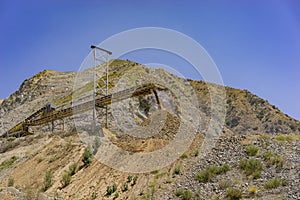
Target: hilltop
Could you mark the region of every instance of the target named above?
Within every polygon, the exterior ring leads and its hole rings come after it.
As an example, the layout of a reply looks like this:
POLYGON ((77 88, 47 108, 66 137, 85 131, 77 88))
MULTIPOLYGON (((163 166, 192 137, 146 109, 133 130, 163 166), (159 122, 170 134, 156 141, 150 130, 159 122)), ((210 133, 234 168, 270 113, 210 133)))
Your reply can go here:
MULTIPOLYGON (((198 104, 183 105, 171 92, 163 91, 158 93, 163 110, 159 108, 153 94, 127 100, 109 108, 109 127, 103 130, 104 135, 115 145, 131 153, 144 152, 153 152, 166 146, 172 142, 182 123, 192 123, 193 119, 180 119, 185 116, 184 108, 196 110, 201 120, 194 134, 195 137, 184 153, 169 165, 161 169, 143 173, 132 173, 116 170, 98 161, 95 156, 89 157, 89 164, 86 163, 87 142, 82 139, 82 135, 88 135, 88 130, 83 131, 75 128, 76 122, 80 121, 80 128, 87 125, 83 116, 79 117, 74 116, 55 122, 53 132, 50 124, 30 128, 34 135, 18 138, 0 138, 0 199, 50 199, 54 197, 60 199, 236 199, 240 197, 247 199, 299 199, 300 168, 299 145, 300 122, 281 112, 276 106, 248 91, 225 87, 197 80, 185 80, 160 69, 151 69, 134 62, 114 59, 110 64, 109 85, 111 92, 119 91, 118 88, 127 87, 148 82, 165 83, 176 93, 182 92, 182 85, 190 85, 193 91, 186 94, 196 97, 198 104), (120 122, 132 127, 132 122, 126 120, 129 115, 139 127, 133 130, 135 134, 152 134, 160 123, 165 120, 158 133, 148 138, 136 138, 119 127, 120 122), (211 121, 222 122, 222 107, 225 111, 224 125, 218 133, 219 137, 208 139, 208 128, 211 121), (216 95, 217 103, 212 109, 211 95, 216 95), (223 88, 225 92, 225 99, 220 93, 223 88), (205 142, 210 148, 202 149, 205 142), (119 110, 127 110, 125 114, 119 110)), ((58 109, 71 106, 74 100, 82 101, 89 97, 84 95, 93 89, 89 81, 81 80, 81 85, 77 86, 75 82, 78 72, 59 72, 46 70, 23 82, 18 90, 0 104, 0 120, 4 123, 0 135, 48 103, 55 104, 58 109)), ((98 109, 99 122, 104 123, 103 110, 98 109)), ((185 133, 194 130, 184 126, 185 133)), ((92 138, 91 144, 96 145, 96 138, 92 138)))

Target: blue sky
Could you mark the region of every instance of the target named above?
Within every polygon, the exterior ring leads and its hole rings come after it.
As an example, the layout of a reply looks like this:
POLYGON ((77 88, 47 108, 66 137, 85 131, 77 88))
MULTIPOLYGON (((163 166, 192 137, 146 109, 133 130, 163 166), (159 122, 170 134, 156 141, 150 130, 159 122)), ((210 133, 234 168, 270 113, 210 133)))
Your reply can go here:
MULTIPOLYGON (((80 66, 85 56, 89 53, 91 44, 98 44, 110 36, 129 29, 148 26, 170 28, 190 36, 204 47, 218 66, 225 84, 232 87, 249 90, 279 107, 283 112, 300 120, 300 1, 296 0, 253 0, 237 1, 233 0, 225 1, 210 0, 200 1, 179 1, 173 0, 155 1, 98 1, 94 0, 70 1, 44 1, 0 0, 0 24, 1 28, 0 37, 0 98, 6 98, 17 89, 24 80, 45 69, 51 69, 59 71, 76 71, 80 66)), ((123 56, 141 63, 158 62, 170 65, 182 66, 182 73, 189 78, 200 79, 196 75, 184 67, 185 63, 169 55, 162 55, 158 57, 158 52, 145 51, 123 56)))

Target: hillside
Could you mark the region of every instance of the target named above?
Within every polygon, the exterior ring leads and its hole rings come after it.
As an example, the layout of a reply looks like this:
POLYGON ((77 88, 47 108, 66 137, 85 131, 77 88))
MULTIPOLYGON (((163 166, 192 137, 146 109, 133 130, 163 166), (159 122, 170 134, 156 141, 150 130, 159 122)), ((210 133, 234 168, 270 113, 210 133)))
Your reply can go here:
MULTIPOLYGON (((110 89, 112 93, 134 85, 152 82, 163 84, 167 83, 171 91, 162 91, 157 93, 161 101, 159 106, 153 94, 121 101, 109 107, 109 127, 102 130, 105 137, 114 145, 132 154, 154 152, 169 145, 174 141, 179 130, 194 135, 191 145, 187 145, 184 153, 180 154, 176 160, 161 169, 140 173, 124 172, 108 166, 97 159, 102 152, 97 152, 87 160, 86 150, 96 151, 97 137, 89 136, 89 130, 81 127, 90 126, 89 113, 55 121, 53 132, 50 123, 30 128, 34 135, 19 138, 5 137, 0 139, 0 199, 165 199, 300 199, 300 193, 300 135, 300 122, 281 112, 278 108, 248 91, 225 87, 226 99, 221 94, 222 87, 202 81, 184 80, 160 69, 150 69, 132 61, 114 60, 110 65, 110 89), (222 107, 225 107, 225 121, 219 137, 209 138, 208 128, 211 121, 222 122, 222 107), (201 120, 194 129, 185 125, 193 125, 198 118, 186 119, 186 112, 195 113, 201 120), (198 104, 183 100, 174 93, 196 98, 198 104), (216 95, 218 101, 212 113, 211 95, 216 95), (121 127, 132 127, 133 123, 139 125, 128 132, 121 127), (184 85, 191 85, 192 91, 184 91, 184 85), (144 133, 145 137, 137 138, 144 133), (128 121, 129 117, 135 121, 128 121)), ((81 96, 92 90, 90 82, 84 82, 74 88, 77 72, 58 72, 46 70, 23 82, 18 90, 0 104, 0 121, 4 122, 0 130, 0 135, 46 104, 51 103, 56 105, 58 109, 69 107, 73 102, 87 100, 81 96)), ((103 124, 105 120, 102 109, 97 109, 98 122, 103 124)), ((101 139, 98 145, 100 149, 107 144, 101 139)), ((128 165, 140 167, 138 163, 133 162, 128 165)), ((180 145, 171 151, 180 152, 180 145)), ((161 163, 168 158, 161 156, 161 163)))

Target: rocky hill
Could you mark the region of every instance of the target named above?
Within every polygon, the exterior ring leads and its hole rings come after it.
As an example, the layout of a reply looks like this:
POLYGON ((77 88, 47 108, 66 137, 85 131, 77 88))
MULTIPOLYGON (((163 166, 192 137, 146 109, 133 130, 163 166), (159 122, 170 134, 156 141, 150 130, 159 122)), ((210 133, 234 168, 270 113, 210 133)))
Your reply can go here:
MULTIPOLYGON (((21 138, 5 137, 0 140, 0 199, 169 199, 300 199, 300 193, 300 144, 300 122, 281 112, 278 108, 248 91, 215 85, 201 81, 182 79, 160 69, 151 69, 131 61, 115 60, 110 63, 110 92, 149 82, 167 84, 171 91, 162 91, 158 93, 163 111, 159 107, 153 94, 120 102, 109 108, 109 127, 103 131, 104 135, 115 145, 125 150, 131 154, 153 152, 171 144, 182 124, 191 123, 198 118, 180 120, 188 112, 196 111, 201 119, 196 130, 183 126, 184 132, 195 131, 194 138, 183 154, 170 164, 160 169, 142 173, 125 172, 111 168, 98 160, 95 152, 95 156, 90 157, 88 151, 97 151, 96 144, 105 145, 102 141, 97 143, 97 138, 93 137, 88 146, 88 142, 82 139, 82 134, 88 134, 88 130, 75 129, 76 120, 84 127, 90 116, 79 117, 73 116, 63 120, 56 120, 52 132, 50 123, 32 128, 34 134, 21 138), (214 119, 220 128, 219 137, 208 139, 208 128, 214 119), (174 93, 183 94, 191 99, 194 95, 198 103, 183 103, 180 95, 174 97, 174 93), (140 125, 128 134, 120 125, 128 127, 140 125), (133 135, 150 134, 148 138, 137 138, 133 135), (192 87, 191 92, 184 91, 184 84, 192 87), (217 102, 212 108, 212 96, 216 96, 217 102), (224 126, 222 126, 222 108, 225 112, 224 126), (156 134, 152 134, 160 126, 160 131, 156 134), (127 120, 129 115, 135 122, 127 120), (225 91, 225 97, 220 94, 225 91), (206 145, 209 149, 201 148, 206 145)), ((73 102, 86 100, 90 97, 82 95, 92 90, 90 82, 81 80, 81 85, 75 85, 79 75, 74 72, 58 72, 46 70, 23 82, 19 89, 0 104, 0 119, 3 123, 0 135, 48 103, 56 104, 58 110, 71 106, 73 102)), ((102 110, 98 108, 97 112, 100 123, 106 122, 102 110)))

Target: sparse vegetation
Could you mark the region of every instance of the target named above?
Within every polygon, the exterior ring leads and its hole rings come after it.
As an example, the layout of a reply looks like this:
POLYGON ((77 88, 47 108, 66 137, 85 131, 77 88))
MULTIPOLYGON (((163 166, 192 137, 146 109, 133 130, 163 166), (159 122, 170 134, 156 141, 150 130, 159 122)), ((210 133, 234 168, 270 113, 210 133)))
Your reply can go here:
POLYGON ((113 192, 113 187, 111 186, 107 186, 106 193, 107 196, 110 196, 113 192))
POLYGON ((189 157, 188 152, 187 154, 186 152, 182 154, 181 157, 183 159, 188 158, 189 157))
POLYGON ((257 192, 257 187, 251 186, 248 188, 248 191, 251 195, 255 195, 257 192))
POLYGON ((199 156, 200 152, 199 148, 198 150, 197 148, 194 153, 195 158, 196 157, 199 156))
POLYGON ((53 172, 51 170, 47 170, 49 171, 46 171, 46 173, 44 177, 44 183, 43 181, 42 191, 44 192, 48 190, 46 189, 49 189, 53 184, 53 172))
POLYGON ((130 183, 132 180, 132 176, 129 175, 127 178, 127 182, 130 183))
POLYGON ((96 138, 95 136, 93 147, 93 155, 96 155, 101 144, 100 139, 98 136, 96 138))
POLYGON ((178 189, 177 191, 176 189, 175 195, 178 197, 180 197, 184 200, 188 200, 192 199, 193 195, 193 192, 191 190, 187 189, 178 189))
POLYGON ((293 140, 293 136, 291 135, 286 135, 280 134, 282 135, 277 135, 275 138, 276 140, 281 141, 292 141, 293 140))
POLYGON ((272 179, 266 182, 265 181, 264 188, 268 190, 276 188, 280 186, 281 184, 281 180, 278 178, 276 177, 272 179))
POLYGON ((127 182, 123 184, 122 188, 122 192, 126 192, 128 189, 128 183, 127 182))
POLYGON ((84 167, 88 167, 92 161, 91 159, 92 155, 89 149, 90 148, 86 148, 84 152, 82 160, 84 164, 84 167))
POLYGON ((199 181, 200 182, 206 183, 207 182, 211 182, 212 180, 216 175, 223 174, 230 170, 230 166, 226 164, 219 166, 214 166, 216 165, 209 166, 204 170, 199 173, 198 172, 195 176, 195 180, 199 181))
POLYGON ((61 185, 62 183, 62 188, 64 188, 70 184, 71 180, 71 173, 67 171, 66 170, 62 176, 61 185))
POLYGON ((238 200, 242 198, 242 191, 236 188, 228 188, 227 191, 227 197, 231 200, 238 200))
POLYGON ((117 199, 119 196, 118 190, 117 192, 116 190, 114 197, 114 199, 117 199))
POLYGON ((256 146, 252 145, 246 147, 246 151, 247 155, 251 156, 255 156, 257 154, 258 150, 258 148, 256 146))
POLYGON ((241 169, 243 169, 246 175, 247 176, 248 176, 252 175, 255 180, 261 176, 262 164, 259 160, 255 159, 244 159, 242 160, 241 160, 239 165, 241 169))
POLYGON ((69 171, 71 176, 75 175, 77 171, 78 165, 77 163, 74 163, 69 166, 69 171))
POLYGON ((283 167, 284 162, 284 158, 281 156, 275 153, 269 152, 268 152, 263 155, 264 160, 268 163, 267 164, 268 167, 271 166, 275 165, 277 167, 283 167))
POLYGON ((8 187, 13 187, 14 185, 14 178, 12 177, 11 176, 8 180, 7 188, 8 187))
POLYGON ((8 168, 13 165, 18 158, 19 157, 13 156, 11 158, 2 162, 0 166, 0 172, 8 168))
POLYGON ((115 183, 111 186, 107 186, 106 193, 107 196, 109 196, 115 192, 117 191, 117 186, 115 183))
POLYGON ((233 184, 231 180, 229 179, 223 179, 225 180, 221 180, 219 183, 219 189, 223 190, 228 188, 232 186, 233 184))
POLYGON ((177 165, 174 170, 173 174, 175 175, 179 175, 181 171, 181 166, 179 165, 177 165))
POLYGON ((132 185, 135 185, 137 182, 138 177, 136 176, 133 177, 133 181, 132 185))
POLYGON ((98 197, 97 196, 96 192, 93 192, 91 198, 93 200, 94 200, 98 197))

